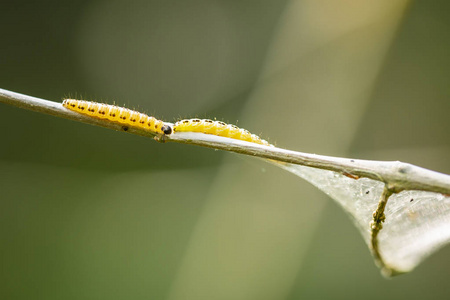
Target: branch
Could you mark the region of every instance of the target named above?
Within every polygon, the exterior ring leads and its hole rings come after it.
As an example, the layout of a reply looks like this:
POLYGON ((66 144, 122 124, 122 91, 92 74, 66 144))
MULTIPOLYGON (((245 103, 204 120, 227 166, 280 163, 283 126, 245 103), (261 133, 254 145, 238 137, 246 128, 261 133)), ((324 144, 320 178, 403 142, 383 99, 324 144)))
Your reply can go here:
POLYGON ((434 192, 450 195, 450 176, 402 162, 396 161, 389 162, 381 161, 359 160, 318 155, 298 152, 270 146, 266 146, 229 138, 194 132, 175 132, 171 134, 160 136, 146 130, 132 127, 126 127, 108 120, 97 119, 68 110, 59 103, 28 96, 0 89, 0 103, 4 103, 27 109, 89 124, 103 127, 119 131, 123 131, 152 138, 160 142, 175 142, 195 145, 228 151, 267 159, 277 164, 295 164, 337 172, 356 180, 363 177, 383 182, 385 185, 376 210, 373 214, 373 220, 370 225, 370 246, 376 262, 387 276, 397 275, 399 272, 385 263, 379 249, 378 236, 385 218, 384 211, 389 197, 404 190, 416 190, 434 192))
POLYGON ((96 119, 76 113, 65 108, 59 103, 0 89, 0 103, 3 103, 76 121, 120 131, 125 131, 135 134, 154 138, 159 141, 175 142, 195 145, 228 151, 288 163, 334 171, 356 179, 364 177, 383 182, 395 193, 405 190, 418 190, 450 194, 450 176, 406 163, 395 161, 381 161, 361 160, 335 157, 304 153, 237 140, 213 135, 191 132, 176 132, 161 138, 143 129, 131 128, 125 129, 120 125, 107 120, 96 119))

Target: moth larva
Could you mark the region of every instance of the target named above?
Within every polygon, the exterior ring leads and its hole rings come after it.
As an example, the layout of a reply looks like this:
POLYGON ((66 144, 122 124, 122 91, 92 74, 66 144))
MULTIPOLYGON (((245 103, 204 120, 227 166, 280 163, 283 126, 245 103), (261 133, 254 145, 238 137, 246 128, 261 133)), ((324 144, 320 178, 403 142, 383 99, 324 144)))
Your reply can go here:
POLYGON ((74 99, 65 99, 62 104, 65 107, 73 111, 99 119, 104 119, 123 125, 146 130, 159 135, 168 134, 172 134, 172 127, 160 120, 142 113, 118 106, 74 99))
POLYGON ((205 119, 187 119, 176 122, 173 127, 173 132, 197 132, 225 137, 240 140, 246 141, 268 146, 273 146, 266 141, 244 129, 238 127, 234 125, 224 123, 224 122, 205 119))

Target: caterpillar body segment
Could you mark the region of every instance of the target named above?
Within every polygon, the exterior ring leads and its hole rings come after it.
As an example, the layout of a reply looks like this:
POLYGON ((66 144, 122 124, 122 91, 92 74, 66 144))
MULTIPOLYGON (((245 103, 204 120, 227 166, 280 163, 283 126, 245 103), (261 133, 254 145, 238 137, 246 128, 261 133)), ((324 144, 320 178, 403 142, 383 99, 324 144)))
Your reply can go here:
POLYGON ((273 146, 266 141, 244 129, 238 127, 234 125, 229 124, 219 121, 215 121, 207 119, 187 119, 176 122, 173 127, 173 132, 197 132, 231 138, 259 144, 269 146, 273 146))

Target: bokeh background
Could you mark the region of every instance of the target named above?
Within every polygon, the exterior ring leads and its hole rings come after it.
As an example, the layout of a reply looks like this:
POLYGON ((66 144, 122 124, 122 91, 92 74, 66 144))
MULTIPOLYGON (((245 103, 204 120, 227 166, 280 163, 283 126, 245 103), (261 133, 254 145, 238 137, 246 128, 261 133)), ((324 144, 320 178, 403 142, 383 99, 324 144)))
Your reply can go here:
MULTIPOLYGON (((125 105, 170 121, 188 117, 215 118, 244 127, 279 146, 310 153, 370 159, 403 161, 450 174, 450 55, 450 4, 446 1, 243 0, 65 1, 2 1, 0 12, 0 88, 56 101, 68 96, 125 105)), ((343 210, 321 192, 299 178, 256 159, 192 146, 156 143, 148 139, 0 105, 0 121, 0 295, 0 299, 401 299, 448 299, 449 292, 450 246, 431 256, 412 273, 389 280, 382 278, 359 234, 343 210)))

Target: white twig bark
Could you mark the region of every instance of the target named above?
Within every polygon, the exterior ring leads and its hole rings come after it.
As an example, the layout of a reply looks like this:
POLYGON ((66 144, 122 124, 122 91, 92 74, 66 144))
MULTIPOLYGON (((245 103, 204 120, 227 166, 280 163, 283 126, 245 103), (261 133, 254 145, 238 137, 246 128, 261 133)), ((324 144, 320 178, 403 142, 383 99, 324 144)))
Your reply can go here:
POLYGON ((195 145, 239 153, 280 162, 300 165, 332 171, 340 173, 356 180, 363 177, 383 182, 386 185, 377 209, 374 213, 373 222, 369 224, 371 232, 371 250, 376 261, 386 273, 392 275, 396 274, 396 270, 385 264, 379 250, 378 235, 384 221, 384 210, 389 197, 393 194, 406 190, 416 190, 440 193, 450 196, 450 176, 406 163, 395 161, 390 162, 352 159, 318 155, 298 152, 270 146, 265 146, 253 143, 217 136, 192 132, 175 132, 169 135, 157 136, 150 132, 145 130, 131 127, 129 128, 113 122, 94 118, 76 113, 67 109, 60 103, 41 99, 0 89, 0 102, 31 110, 85 123, 144 136, 151 137, 160 142, 176 142, 195 145))
MULTIPOLYGON (((450 176, 406 163, 395 161, 377 161, 342 158, 304 153, 274 147, 270 147, 238 140, 200 133, 182 132, 177 132, 168 136, 155 138, 161 141, 169 141, 190 144, 239 153, 252 156, 328 170, 335 171, 356 179, 361 177, 365 177, 383 182, 394 192, 399 192, 403 190, 419 190, 450 194, 450 176)), ((31 110, 85 123, 109 128, 114 130, 123 131, 123 126, 107 120, 96 119, 76 113, 65 108, 59 103, 0 89, 0 102, 31 110)), ((142 129, 129 128, 126 132, 149 137, 156 137, 152 133, 142 129)))

